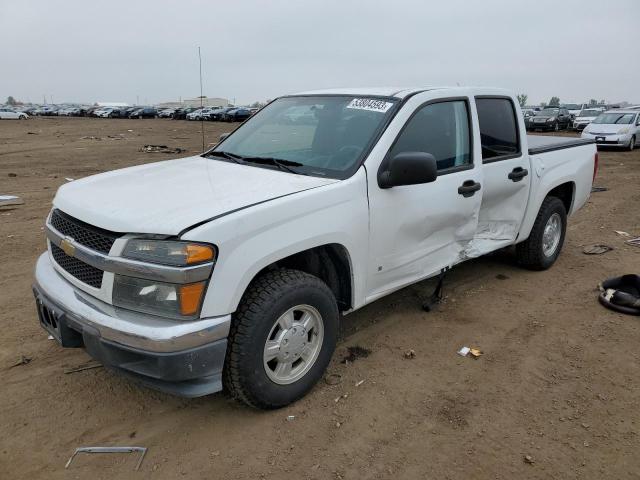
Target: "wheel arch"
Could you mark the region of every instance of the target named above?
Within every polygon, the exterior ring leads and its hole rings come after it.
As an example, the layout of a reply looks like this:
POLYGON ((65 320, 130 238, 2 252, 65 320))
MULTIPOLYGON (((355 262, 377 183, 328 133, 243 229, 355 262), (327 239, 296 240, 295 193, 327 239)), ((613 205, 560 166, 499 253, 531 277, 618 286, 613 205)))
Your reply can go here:
POLYGON ((354 302, 353 268, 350 254, 344 245, 337 243, 329 243, 296 252, 283 257, 259 269, 249 282, 242 295, 243 296, 252 283, 261 275, 268 271, 283 268, 299 270, 317 277, 327 284, 335 296, 340 311, 346 311, 353 308, 354 302))
POLYGON ((549 197, 555 197, 560 199, 564 204, 567 215, 567 217, 570 213, 574 202, 575 194, 575 182, 569 181, 554 187, 545 195, 543 199, 549 197))

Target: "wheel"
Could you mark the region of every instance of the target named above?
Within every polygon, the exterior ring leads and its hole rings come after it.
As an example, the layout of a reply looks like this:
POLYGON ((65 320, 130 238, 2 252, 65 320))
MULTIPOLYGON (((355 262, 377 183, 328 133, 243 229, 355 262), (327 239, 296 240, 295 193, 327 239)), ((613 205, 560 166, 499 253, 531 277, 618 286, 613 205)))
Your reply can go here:
POLYGON ((237 399, 254 408, 272 409, 283 407, 303 397, 321 378, 331 358, 335 347, 338 330, 338 308, 334 295, 327 285, 316 277, 297 270, 279 269, 264 274, 252 282, 244 296, 232 320, 223 375, 224 387, 237 399))
POLYGON ((565 239, 567 213, 563 203, 558 197, 546 197, 541 206, 528 239, 516 245, 516 253, 518 262, 521 266, 533 270, 545 270, 553 265, 560 253, 565 239))
POLYGON ((559 131, 559 124, 560 123, 556 122, 553 128, 555 132, 559 131))
POLYGON ((628 146, 629 151, 633 151, 635 147, 635 143, 636 139, 635 140, 635 136, 636 135, 632 136, 629 143, 629 148, 628 146))

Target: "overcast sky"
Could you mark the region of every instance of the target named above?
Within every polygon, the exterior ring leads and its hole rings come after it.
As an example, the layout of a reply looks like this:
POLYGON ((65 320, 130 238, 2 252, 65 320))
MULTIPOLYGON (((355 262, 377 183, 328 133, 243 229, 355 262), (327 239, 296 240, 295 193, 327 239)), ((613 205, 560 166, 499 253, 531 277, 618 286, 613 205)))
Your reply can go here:
POLYGON ((247 103, 298 91, 328 87, 367 86, 479 85, 504 87, 529 94, 529 104, 547 101, 555 94, 564 102, 582 102, 592 98, 640 103, 640 0, 496 0, 366 1, 332 0, 282 1, 112 0, 99 2, 83 0, 0 0, 0 104, 9 94, 22 101, 43 102, 43 95, 57 102, 115 101, 153 103, 199 95, 197 46, 202 48, 204 94, 247 103))

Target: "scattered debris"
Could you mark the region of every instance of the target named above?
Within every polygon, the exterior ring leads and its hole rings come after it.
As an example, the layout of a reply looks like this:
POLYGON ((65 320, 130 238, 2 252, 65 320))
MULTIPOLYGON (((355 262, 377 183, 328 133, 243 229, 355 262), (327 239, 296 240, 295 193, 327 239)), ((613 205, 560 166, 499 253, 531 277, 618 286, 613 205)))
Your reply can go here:
POLYGON ((339 374, 333 373, 325 376, 324 379, 325 383, 329 385, 336 385, 340 384, 342 380, 342 376, 339 374))
POLYGON ((8 172, 8 177, 14 178, 18 176, 16 175, 18 174, 11 172, 9 174, 8 172))
POLYGON ((30 363, 32 359, 31 357, 27 357, 23 355, 21 355, 20 360, 16 363, 12 365, 8 368, 12 368, 23 365, 26 365, 30 363))
POLYGON ((495 278, 499 280, 506 280, 510 278, 506 275, 502 274, 497 274, 495 278))
POLYGON ((535 463, 535 462, 532 456, 530 455, 525 455, 523 459, 525 463, 526 463, 531 465, 535 463))
POLYGON ((348 393, 346 393, 344 394, 339 396, 334 399, 334 402, 337 403, 342 399, 344 399, 348 398, 348 393))
POLYGON ((459 355, 465 357, 468 355, 471 349, 468 347, 464 346, 456 353, 459 355))
POLYGON ((625 243, 630 245, 640 247, 640 237, 638 237, 626 241, 625 243))
POLYGON ((346 364, 350 362, 354 362, 357 358, 365 358, 369 356, 371 352, 371 350, 358 346, 349 346, 347 349, 348 353, 341 361, 341 363, 346 364))
POLYGON ((84 136, 80 138, 82 139, 93 140, 102 140, 102 138, 101 137, 93 136, 84 136))
POLYGON ((127 453, 140 452, 141 454, 139 459, 134 470, 138 471, 147 452, 147 447, 79 447, 81 448, 76 448, 75 452, 71 456, 65 466, 65 470, 69 467, 75 457, 79 453, 127 453))
POLYGON ((0 195, 0 207, 15 206, 24 204, 24 202, 20 197, 12 195, 0 195))
POLYGON ((632 274, 628 274, 618 277, 610 278, 602 282, 598 287, 600 294, 598 298, 601 304, 606 307, 619 312, 631 315, 640 315, 640 275, 632 274))
POLYGON ((165 145, 144 145, 140 151, 147 153, 158 153, 176 154, 181 153, 187 150, 179 147, 171 148, 165 145))
POLYGON ((54 337, 52 335, 48 335, 48 338, 46 339, 50 340, 54 340, 54 337))
POLYGON ((36 132, 32 132, 30 131, 26 133, 29 135, 35 135, 39 134, 36 132))
POLYGON ((483 355, 483 353, 480 349, 472 347, 471 347, 469 351, 469 354, 474 358, 478 358, 483 355))
POLYGON ((592 193, 594 193, 608 191, 608 188, 606 187, 601 187, 593 186, 591 190, 592 193))
POLYGON ((361 380, 355 383, 355 387, 359 387, 361 385, 365 382, 364 378, 363 380, 361 380))
POLYGON ((103 367, 103 365, 98 363, 95 363, 91 364, 87 364, 81 365, 77 367, 63 370, 65 374, 69 374, 83 371, 93 369, 99 368, 103 367))
POLYGON ((74 178, 69 177, 65 177, 65 179, 67 182, 71 182, 75 180, 74 178))
POLYGON ((404 358, 407 359, 414 359, 416 356, 416 354, 414 350, 412 349, 410 349, 404 352, 404 358))
POLYGON ((288 415, 286 419, 287 421, 291 421, 295 420, 296 416, 295 418, 295 415, 290 415, 289 416, 288 415))
POLYGON ((613 231, 619 235, 626 237, 631 237, 632 235, 627 232, 623 231, 613 231))
POLYGON ((583 252, 585 254, 592 255, 596 255, 603 254, 609 251, 612 251, 614 248, 610 246, 602 244, 595 244, 584 247, 583 252))

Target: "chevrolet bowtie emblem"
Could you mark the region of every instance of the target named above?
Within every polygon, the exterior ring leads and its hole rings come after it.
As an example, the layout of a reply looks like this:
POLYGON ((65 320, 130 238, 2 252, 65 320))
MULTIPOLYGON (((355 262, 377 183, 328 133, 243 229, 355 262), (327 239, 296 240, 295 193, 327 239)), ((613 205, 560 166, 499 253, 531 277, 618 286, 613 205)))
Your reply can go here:
POLYGON ((72 242, 74 241, 71 237, 67 237, 63 239, 62 239, 60 244, 60 248, 69 256, 74 256, 75 251, 75 247, 72 242))

